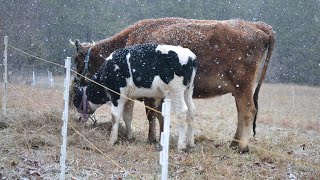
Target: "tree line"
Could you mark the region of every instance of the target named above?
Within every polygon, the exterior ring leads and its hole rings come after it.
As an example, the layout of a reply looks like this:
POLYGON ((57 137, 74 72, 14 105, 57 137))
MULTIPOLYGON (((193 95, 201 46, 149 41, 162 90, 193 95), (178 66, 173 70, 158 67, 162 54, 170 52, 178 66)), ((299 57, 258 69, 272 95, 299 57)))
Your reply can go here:
MULTIPOLYGON (((60 0, 48 0, 44 1, 36 0, 27 1, 9 0, 0 0, 0 37, 9 36, 9 43, 31 54, 62 64, 65 57, 70 56, 74 53, 74 48, 70 46, 69 39, 78 39, 89 42, 107 38, 115 34, 130 25, 142 19, 166 17, 179 17, 197 19, 210 19, 221 20, 237 18, 252 21, 263 21, 271 25, 276 33, 276 44, 267 75, 267 82, 273 82, 292 83, 314 85, 320 85, 320 10, 320 0, 314 0, 303 1, 299 0, 262 0, 258 1, 250 0, 232 0, 228 1, 208 0, 193 1, 189 0, 170 0, 164 1, 142 0, 109 0, 103 1, 93 0, 89 1, 75 0, 64 1, 60 0)), ((28 72, 34 68, 45 70, 49 69, 57 73, 62 73, 63 69, 24 56, 10 49, 9 54, 9 70, 13 73, 28 72)), ((1 51, 4 46, 0 46, 1 51)))

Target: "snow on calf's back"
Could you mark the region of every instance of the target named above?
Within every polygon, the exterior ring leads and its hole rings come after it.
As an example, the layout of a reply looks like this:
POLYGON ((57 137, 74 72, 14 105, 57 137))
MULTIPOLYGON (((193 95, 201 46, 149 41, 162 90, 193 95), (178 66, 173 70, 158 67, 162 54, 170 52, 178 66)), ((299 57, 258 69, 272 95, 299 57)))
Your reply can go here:
POLYGON ((196 59, 196 56, 190 49, 181 47, 182 46, 165 45, 158 45, 156 49, 156 51, 160 51, 163 54, 169 54, 169 51, 173 51, 174 52, 178 55, 179 61, 182 65, 188 64, 187 63, 190 57, 194 60, 196 59))

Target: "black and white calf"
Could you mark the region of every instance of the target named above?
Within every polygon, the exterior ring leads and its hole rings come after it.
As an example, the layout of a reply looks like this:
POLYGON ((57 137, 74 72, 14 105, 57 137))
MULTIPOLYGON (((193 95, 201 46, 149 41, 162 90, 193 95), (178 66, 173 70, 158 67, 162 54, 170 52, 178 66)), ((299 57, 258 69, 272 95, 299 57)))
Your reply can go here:
POLYGON ((111 109, 113 124, 109 143, 114 144, 117 139, 119 123, 121 116, 124 118, 127 130, 127 138, 132 139, 131 124, 131 120, 133 108, 133 102, 127 99, 126 97, 133 99, 144 97, 148 97, 160 100, 164 98, 171 99, 172 105, 172 111, 177 114, 179 122, 179 132, 178 149, 180 150, 194 146, 193 121, 195 108, 192 99, 194 84, 194 79, 196 72, 196 55, 188 49, 178 46, 150 44, 141 44, 117 50, 110 55, 102 65, 99 70, 92 78, 98 83, 91 82, 87 87, 75 87, 76 94, 74 103, 80 112, 85 114, 92 113, 100 106, 109 101, 113 104, 111 109), (96 83, 108 87, 106 89, 96 83))

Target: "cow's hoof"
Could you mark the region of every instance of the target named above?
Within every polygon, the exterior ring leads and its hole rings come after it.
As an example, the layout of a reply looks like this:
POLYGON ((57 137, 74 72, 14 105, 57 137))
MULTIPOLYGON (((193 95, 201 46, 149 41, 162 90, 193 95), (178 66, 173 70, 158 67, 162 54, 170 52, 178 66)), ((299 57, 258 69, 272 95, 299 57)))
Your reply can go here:
POLYGON ((235 141, 232 141, 229 147, 230 147, 230 148, 235 150, 239 148, 239 142, 235 141))
POLYGON ((148 143, 151 144, 157 144, 157 140, 155 139, 148 139, 148 143))
POLYGON ((240 154, 244 154, 249 152, 249 147, 247 146, 244 148, 240 148, 238 152, 240 154))

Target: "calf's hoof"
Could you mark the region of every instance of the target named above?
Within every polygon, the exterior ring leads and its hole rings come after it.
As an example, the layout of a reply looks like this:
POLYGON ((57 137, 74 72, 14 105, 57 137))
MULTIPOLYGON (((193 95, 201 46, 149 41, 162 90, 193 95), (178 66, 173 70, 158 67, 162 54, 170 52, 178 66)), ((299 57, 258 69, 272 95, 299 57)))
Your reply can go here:
POLYGON ((186 148, 178 149, 177 152, 180 153, 190 153, 194 151, 194 148, 189 146, 186 148))
POLYGON ((127 138, 127 140, 130 144, 131 143, 135 142, 135 138, 133 137, 129 138, 127 138))
POLYGON ((120 142, 117 138, 117 140, 109 140, 108 144, 111 146, 121 143, 120 142))

